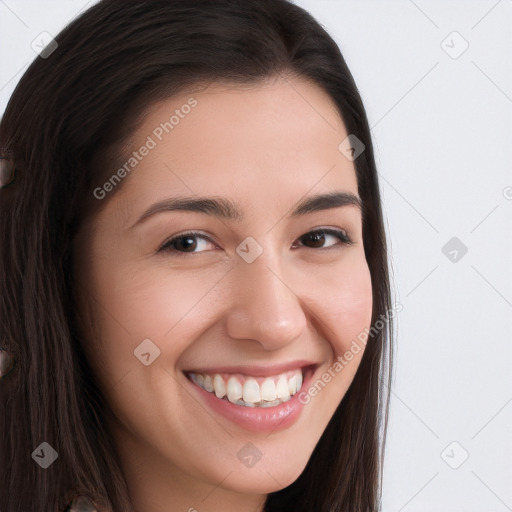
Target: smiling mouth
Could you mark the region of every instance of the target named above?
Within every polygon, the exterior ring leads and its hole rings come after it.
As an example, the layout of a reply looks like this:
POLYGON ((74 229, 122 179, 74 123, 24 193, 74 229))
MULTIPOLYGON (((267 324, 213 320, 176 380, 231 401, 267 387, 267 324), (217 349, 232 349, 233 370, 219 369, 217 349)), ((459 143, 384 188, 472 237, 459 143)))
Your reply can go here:
POLYGON ((218 373, 184 372, 188 379, 205 391, 214 395, 219 399, 230 402, 236 405, 253 408, 258 407, 264 408, 277 406, 290 400, 302 387, 305 375, 314 370, 315 365, 310 365, 265 377, 255 377, 237 373, 218 373))

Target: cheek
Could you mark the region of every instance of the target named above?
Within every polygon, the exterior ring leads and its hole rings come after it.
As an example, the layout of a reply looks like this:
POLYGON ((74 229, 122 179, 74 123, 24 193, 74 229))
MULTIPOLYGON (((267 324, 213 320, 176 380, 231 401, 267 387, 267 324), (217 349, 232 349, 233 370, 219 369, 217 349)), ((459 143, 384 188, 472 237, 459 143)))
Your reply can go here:
POLYGON ((373 299, 371 277, 367 263, 364 257, 355 258, 349 264, 341 265, 335 272, 331 272, 325 277, 323 286, 317 286, 317 293, 315 299, 315 311, 323 326, 323 334, 330 343, 335 357, 347 351, 354 340, 358 339, 371 325, 373 299))
POLYGON ((215 301, 218 292, 223 286, 222 279, 229 272, 228 268, 209 269, 205 271, 197 270, 176 270, 165 268, 165 262, 150 269, 134 269, 129 278, 130 273, 122 272, 116 276, 119 286, 117 297, 119 316, 131 329, 135 336, 152 336, 163 341, 167 345, 179 346, 181 335, 178 340, 175 335, 186 327, 198 332, 203 328, 207 318, 206 313, 215 301))
POLYGON ((163 271, 160 267, 145 269, 140 266, 104 264, 98 266, 89 287, 95 298, 92 302, 92 310, 89 316, 94 319, 94 334, 91 340, 90 352, 96 364, 104 367, 111 375, 111 380, 118 379, 134 366, 141 365, 133 353, 143 340, 150 339, 160 350, 160 362, 170 366, 177 360, 190 341, 200 334, 207 320, 207 307, 215 293, 216 284, 228 270, 220 270, 208 273, 163 271))
POLYGON ((330 421, 336 409, 348 390, 356 374, 365 350, 365 344, 361 342, 361 333, 367 333, 371 324, 373 301, 371 275, 363 253, 359 251, 350 255, 333 268, 328 270, 324 269, 316 275, 317 287, 310 283, 310 302, 308 306, 312 318, 317 320, 315 328, 326 343, 326 362, 308 389, 302 392, 300 399, 302 403, 316 402, 318 408, 317 425, 320 430, 330 421))

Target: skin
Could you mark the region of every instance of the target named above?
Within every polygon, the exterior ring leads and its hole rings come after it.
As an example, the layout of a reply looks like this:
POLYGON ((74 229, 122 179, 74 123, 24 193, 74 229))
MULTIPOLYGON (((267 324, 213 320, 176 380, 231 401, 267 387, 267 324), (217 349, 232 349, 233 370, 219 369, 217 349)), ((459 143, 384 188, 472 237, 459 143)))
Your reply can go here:
POLYGON ((261 511, 267 494, 288 486, 298 478, 353 379, 363 354, 363 349, 303 409, 299 420, 284 430, 269 434, 248 432, 192 399, 183 370, 205 366, 247 364, 271 365, 304 358, 319 364, 316 375, 319 379, 348 348, 358 334, 371 326, 372 286, 363 246, 361 214, 356 206, 338 207, 288 219, 288 214, 299 200, 318 193, 342 191, 358 194, 354 164, 338 151, 338 146, 348 135, 331 99, 319 87, 303 79, 279 77, 250 87, 214 83, 198 92, 181 94, 151 106, 129 142, 129 152, 138 149, 161 122, 193 96, 199 104, 125 178, 120 191, 106 200, 105 208, 83 225, 75 244, 76 282, 87 340, 86 355, 113 414, 106 420, 114 438, 135 510, 143 512, 181 511, 200 512, 261 511), (159 214, 130 229, 148 207, 161 199, 191 195, 227 197, 241 205, 245 219, 234 222, 195 212, 172 211, 159 214), (189 230, 198 230, 214 241, 197 238, 192 252, 156 253, 167 240, 189 230), (303 237, 317 228, 344 229, 354 243, 346 246, 330 234, 318 245, 303 237), (148 337, 160 348, 160 356, 147 367, 133 355, 137 346, 148 337), (263 253, 250 265, 237 254, 236 248, 249 235, 263 247, 263 253), (263 453, 261 459, 249 469, 235 455, 249 441, 263 453))

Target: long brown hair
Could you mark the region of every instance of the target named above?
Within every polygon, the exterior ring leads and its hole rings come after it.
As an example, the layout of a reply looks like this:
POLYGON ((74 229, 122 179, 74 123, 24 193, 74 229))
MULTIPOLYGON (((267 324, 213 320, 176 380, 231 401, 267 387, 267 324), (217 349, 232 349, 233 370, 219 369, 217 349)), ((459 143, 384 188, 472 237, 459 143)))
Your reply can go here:
MULTIPOLYGON (((371 274, 373 294, 372 325, 392 311, 386 245, 377 174, 368 122, 358 90, 337 44, 310 14, 287 0, 102 0, 73 21, 56 38, 56 43, 32 63, 17 85, 0 124, 0 157, 8 159, 15 168, 15 181, 0 190, 0 347, 13 353, 17 367, 0 382, 0 511, 64 511, 75 492, 89 495, 102 511, 128 512, 132 509, 118 459, 102 420, 107 409, 82 350, 82 334, 77 327, 72 277, 72 241, 83 221, 107 202, 93 198, 93 188, 106 181, 121 141, 133 130, 147 105, 198 84, 214 81, 251 84, 270 77, 289 73, 310 79, 331 96, 348 131, 365 144, 366 149, 355 161, 359 195, 364 205, 363 234, 365 253, 371 274), (44 441, 58 452, 58 459, 48 469, 41 469, 30 455, 44 441)), ((313 452, 303 473, 290 486, 268 495, 265 512, 373 512, 379 510, 392 358, 392 321, 370 336, 355 378, 313 452)))

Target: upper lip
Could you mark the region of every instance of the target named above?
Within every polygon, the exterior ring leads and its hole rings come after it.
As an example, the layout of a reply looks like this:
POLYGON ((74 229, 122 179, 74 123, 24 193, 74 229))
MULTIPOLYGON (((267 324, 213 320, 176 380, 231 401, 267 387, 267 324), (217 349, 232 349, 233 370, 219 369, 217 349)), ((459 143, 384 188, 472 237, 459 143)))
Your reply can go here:
POLYGON ((239 373, 245 375, 257 377, 265 377, 277 375, 292 370, 301 368, 317 366, 314 362, 302 360, 297 360, 295 361, 287 362, 271 366, 251 365, 221 366, 194 369, 192 370, 186 370, 185 373, 206 374, 219 374, 223 373, 234 374, 239 373))

